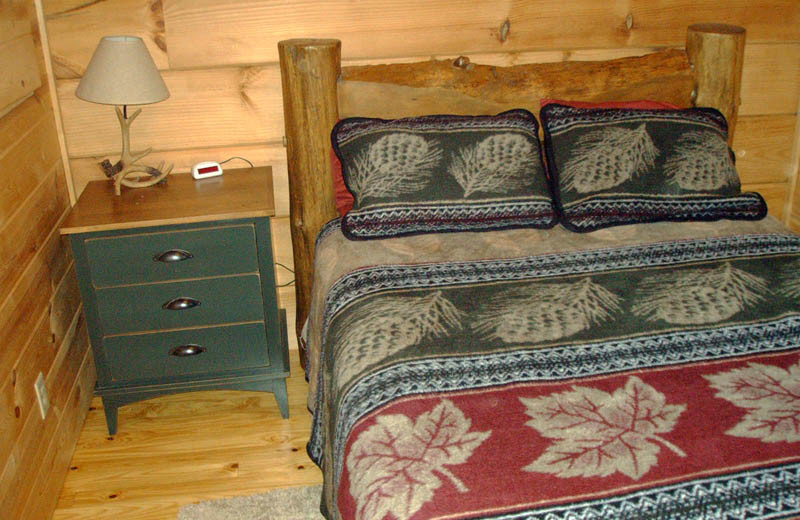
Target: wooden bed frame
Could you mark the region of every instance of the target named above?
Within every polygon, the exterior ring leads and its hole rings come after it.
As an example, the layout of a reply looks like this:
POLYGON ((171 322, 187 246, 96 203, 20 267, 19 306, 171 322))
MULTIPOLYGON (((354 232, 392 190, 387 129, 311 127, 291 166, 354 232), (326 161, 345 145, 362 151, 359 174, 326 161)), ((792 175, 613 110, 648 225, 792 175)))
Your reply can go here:
MULTIPOLYGON (((410 63, 341 67, 341 41, 329 39, 292 39, 279 43, 287 148, 290 195, 290 220, 296 283, 296 331, 299 337, 309 310, 316 236, 324 224, 337 217, 330 163, 330 131, 338 119, 353 116, 393 118, 436 113, 465 114, 493 114, 512 108, 526 108, 538 115, 540 100, 545 98, 590 101, 618 101, 648 99, 668 102, 681 106, 710 106, 718 109, 727 117, 732 140, 738 108, 745 34, 741 27, 718 24, 696 24, 688 27, 686 50, 667 49, 643 56, 596 62, 565 62, 521 65, 505 67, 471 64, 468 58, 410 63)), ((300 340, 300 359, 305 367, 305 348, 300 340)))

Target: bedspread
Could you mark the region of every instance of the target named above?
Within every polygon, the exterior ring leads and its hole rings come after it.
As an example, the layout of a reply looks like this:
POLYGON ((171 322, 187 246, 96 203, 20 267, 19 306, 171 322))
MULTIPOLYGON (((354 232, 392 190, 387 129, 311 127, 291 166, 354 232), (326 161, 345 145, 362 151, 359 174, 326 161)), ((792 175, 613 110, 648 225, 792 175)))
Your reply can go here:
POLYGON ((325 261, 326 239, 337 245, 333 255, 318 275, 312 318, 312 381, 314 420, 308 454, 322 467, 326 481, 322 509, 330 519, 491 518, 515 519, 662 518, 795 518, 800 510, 800 238, 771 223, 720 223, 632 226, 576 243, 559 232, 503 232, 444 250, 440 238, 430 241, 437 246, 425 251, 425 238, 368 245, 375 252, 345 260, 335 224, 323 232, 317 261, 325 261), (481 239, 501 244, 489 251, 481 247, 481 239))

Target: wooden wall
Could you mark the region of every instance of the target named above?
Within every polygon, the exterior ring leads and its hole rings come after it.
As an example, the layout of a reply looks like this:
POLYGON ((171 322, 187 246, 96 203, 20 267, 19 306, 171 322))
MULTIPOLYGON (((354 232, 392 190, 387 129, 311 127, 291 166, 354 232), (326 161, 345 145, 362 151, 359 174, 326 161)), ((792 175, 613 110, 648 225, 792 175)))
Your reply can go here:
POLYGON ((8 113, 33 94, 42 84, 38 65, 36 45, 29 24, 19 23, 9 4, 4 9, 0 8, 0 61, 3 65, 3 74, 0 78, 0 118, 8 113))
POLYGON ((0 41, 0 70, 39 86, 0 118, 0 174, 3 188, 0 192, 0 402, 0 514, 3 518, 32 520, 51 517, 91 398, 95 378, 69 245, 58 234, 58 225, 70 205, 51 94, 33 0, 7 0, 0 3, 0 39, 11 34, 23 35, 30 44, 13 46, 32 56, 33 76, 19 69, 20 55, 16 52, 3 53, 0 41), (44 374, 52 406, 45 419, 41 418, 34 390, 34 382, 39 372, 44 374))
MULTIPOLYGON (((787 203, 797 169, 798 143, 797 114, 800 97, 800 3, 795 0, 696 0, 689 2, 674 0, 571 0, 479 0, 362 0, 358 2, 238 0, 42 0, 49 38, 58 103, 63 114, 70 178, 78 194, 89 180, 102 178, 97 161, 119 153, 119 126, 110 108, 78 100, 73 93, 101 35, 131 34, 143 37, 172 94, 167 101, 146 107, 132 129, 133 148, 154 146, 153 162, 162 159, 176 164, 175 171, 187 171, 194 162, 243 156, 258 164, 273 164, 278 218, 274 220, 276 257, 284 264, 292 264, 288 223, 288 194, 277 41, 294 37, 333 37, 343 39, 343 58, 350 63, 381 62, 467 54, 475 62, 504 64, 575 59, 600 59, 643 53, 658 47, 684 46, 687 25, 708 20, 742 25, 748 29, 739 125, 735 142, 739 169, 747 188, 760 191, 768 201, 771 214, 788 221, 787 203)), ((294 307, 292 287, 281 289, 281 300, 291 314, 294 307)), ((279 268, 279 282, 289 281, 292 275, 279 268)))

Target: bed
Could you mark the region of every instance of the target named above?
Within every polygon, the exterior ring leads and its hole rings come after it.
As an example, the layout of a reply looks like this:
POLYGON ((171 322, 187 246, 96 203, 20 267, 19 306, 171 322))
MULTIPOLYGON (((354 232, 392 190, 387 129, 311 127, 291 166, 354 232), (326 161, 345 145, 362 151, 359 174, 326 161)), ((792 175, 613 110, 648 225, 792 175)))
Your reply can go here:
POLYGON ((329 519, 800 518, 800 239, 769 216, 759 194, 742 193, 728 146, 735 129, 745 30, 715 23, 690 26, 686 48, 602 62, 571 62, 509 66, 475 65, 467 59, 342 68, 337 40, 290 40, 279 43, 290 179, 291 223, 297 286, 297 330, 309 386, 308 405, 314 416, 308 451, 325 475, 321 511, 329 519), (340 218, 333 173, 338 159, 356 206, 340 218), (676 109, 629 103, 654 99, 671 106, 699 108, 676 109), (617 103, 586 106, 543 99, 617 103), (644 193, 657 183, 664 191, 644 193))

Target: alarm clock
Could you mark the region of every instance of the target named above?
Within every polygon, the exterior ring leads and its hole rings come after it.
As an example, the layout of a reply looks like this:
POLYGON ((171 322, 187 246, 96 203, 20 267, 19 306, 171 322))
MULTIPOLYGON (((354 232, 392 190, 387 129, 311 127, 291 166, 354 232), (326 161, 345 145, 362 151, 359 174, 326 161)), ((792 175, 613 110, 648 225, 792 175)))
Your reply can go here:
POLYGON ((192 175, 194 179, 201 179, 223 175, 223 171, 219 163, 210 161, 205 161, 195 164, 192 168, 192 175))

